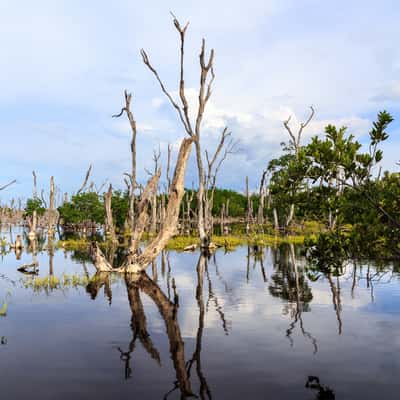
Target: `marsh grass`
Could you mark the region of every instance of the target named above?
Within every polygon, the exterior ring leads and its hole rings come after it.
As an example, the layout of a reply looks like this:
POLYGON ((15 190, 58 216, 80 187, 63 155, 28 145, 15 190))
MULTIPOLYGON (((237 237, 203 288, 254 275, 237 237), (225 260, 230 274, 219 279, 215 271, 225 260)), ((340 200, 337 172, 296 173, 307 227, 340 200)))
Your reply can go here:
POLYGON ((8 305, 5 301, 0 308, 0 317, 4 317, 8 315, 7 314, 8 305))
POLYGON ((78 288, 87 286, 89 282, 96 279, 96 277, 91 279, 85 275, 71 274, 73 275, 64 274, 59 277, 51 275, 50 276, 40 277, 35 276, 29 277, 21 278, 20 282, 25 289, 32 289, 36 293, 44 293, 48 294, 53 291, 58 290, 64 291, 71 288, 77 289, 78 288))
MULTIPOLYGON (((230 235, 214 235, 211 240, 216 246, 225 248, 228 252, 240 246, 252 245, 265 246, 278 246, 283 243, 300 244, 304 244, 305 239, 316 238, 324 229, 323 225, 316 221, 307 221, 300 227, 295 227, 289 235, 274 234, 274 232, 262 233, 252 233, 248 234, 237 232, 230 235)), ((183 251, 187 247, 193 245, 199 245, 200 242, 197 236, 178 236, 171 238, 166 247, 167 250, 183 251)), ((70 239, 57 242, 57 247, 70 251, 86 250, 89 248, 90 240, 83 238, 78 239, 70 239)), ((129 240, 129 235, 125 234, 123 237, 123 243, 118 244, 118 247, 127 248, 129 240)), ((112 245, 109 241, 98 242, 103 251, 112 245)), ((151 240, 151 236, 146 233, 143 237, 144 242, 151 240)))
MULTIPOLYGON (((256 245, 261 246, 278 246, 283 243, 300 244, 304 244, 305 238, 315 238, 316 234, 306 235, 286 235, 288 236, 265 234, 251 234, 249 235, 238 235, 216 236, 212 236, 212 241, 216 246, 224 248, 229 251, 241 246, 245 246, 249 245, 252 246, 256 245)), ((187 236, 177 236, 168 241, 167 249, 172 250, 182 251, 187 247, 194 244, 199 245, 199 240, 197 237, 187 236)))

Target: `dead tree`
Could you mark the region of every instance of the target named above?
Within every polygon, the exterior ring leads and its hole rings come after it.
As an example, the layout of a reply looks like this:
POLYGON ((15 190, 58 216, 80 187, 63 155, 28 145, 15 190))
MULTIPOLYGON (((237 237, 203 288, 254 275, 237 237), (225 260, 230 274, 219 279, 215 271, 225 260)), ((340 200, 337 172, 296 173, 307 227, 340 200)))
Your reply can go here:
POLYGON ((301 122, 298 130, 295 134, 292 129, 289 125, 291 119, 290 115, 289 118, 283 122, 283 124, 286 130, 287 130, 290 137, 289 142, 290 145, 294 151, 296 156, 296 158, 298 158, 300 149, 301 147, 301 139, 304 128, 308 126, 315 114, 315 110, 314 110, 313 106, 310 106, 311 111, 309 116, 307 120, 305 122, 301 122))
POLYGON ((260 183, 259 196, 259 203, 257 215, 257 222, 259 226, 261 226, 265 223, 264 216, 264 212, 266 193, 266 180, 267 170, 264 170, 261 179, 260 183))
POLYGON ((150 242, 141 254, 138 252, 140 241, 148 219, 148 205, 151 197, 157 189, 161 171, 159 170, 148 182, 142 194, 140 202, 138 206, 138 215, 134 230, 132 234, 128 257, 123 266, 114 269, 112 265, 107 261, 98 246, 94 244, 93 253, 94 263, 97 270, 110 272, 114 271, 118 272, 137 273, 144 271, 151 262, 164 248, 169 240, 176 231, 179 215, 180 206, 184 192, 184 181, 187 163, 190 154, 193 138, 184 138, 181 144, 169 193, 169 198, 164 221, 162 221, 162 228, 155 238, 150 242))
POLYGON ((0 191, 4 190, 5 189, 15 183, 16 183, 16 180, 15 179, 6 184, 0 187, 0 191))
POLYGON ((110 237, 112 243, 117 243, 117 237, 115 231, 115 226, 113 221, 112 208, 112 186, 110 183, 108 191, 104 194, 105 219, 105 234, 110 237))
POLYGON ((212 212, 214 196, 216 188, 217 176, 223 163, 229 155, 236 152, 238 142, 231 139, 227 142, 227 138, 231 136, 231 132, 228 132, 227 127, 225 127, 221 135, 220 140, 212 158, 206 149, 205 153, 207 165, 207 173, 205 177, 204 209, 205 227, 209 241, 211 241, 211 236, 213 232, 213 223, 212 212))
MULTIPOLYGON (((299 159, 301 146, 301 142, 303 131, 309 124, 314 116, 315 112, 313 106, 309 106, 311 111, 308 118, 305 122, 301 122, 297 133, 293 131, 289 124, 291 119, 291 116, 283 122, 283 124, 289 135, 289 148, 294 151, 294 154, 297 162, 299 159)), ((284 222, 285 224, 284 228, 287 229, 292 221, 294 217, 295 208, 295 204, 293 202, 290 206, 289 210, 284 222)), ((292 192, 292 196, 296 195, 292 192)), ((276 208, 274 212, 276 214, 276 208)))
POLYGON ((129 226, 132 231, 134 229, 135 219, 135 191, 137 187, 136 176, 136 140, 137 132, 136 121, 131 111, 130 106, 132 98, 132 94, 125 90, 124 93, 125 102, 125 106, 121 110, 119 114, 111 116, 115 118, 119 118, 125 112, 127 116, 131 129, 132 134, 130 147, 131 151, 131 172, 126 174, 130 180, 129 191, 129 205, 128 216, 129 226))
MULTIPOLYGON (((37 223, 37 211, 35 208, 32 212, 32 216, 28 219, 28 223, 30 230, 28 236, 28 237, 30 241, 34 241, 36 237, 37 223)), ((33 179, 33 199, 36 200, 38 199, 37 188, 37 177, 35 171, 32 171, 33 179)))
POLYGON ((171 164, 171 158, 172 148, 171 144, 168 144, 167 151, 167 167, 166 172, 167 186, 167 190, 168 192, 171 184, 170 172, 171 164))
POLYGON ((248 234, 250 231, 252 225, 253 217, 253 206, 250 194, 249 187, 249 180, 247 175, 246 177, 246 197, 247 201, 246 218, 246 233, 248 234))
MULTIPOLYGON (((152 195, 151 200, 151 214, 150 229, 150 233, 154 235, 157 231, 157 198, 158 186, 152 195)), ((157 153, 154 149, 153 153, 154 169, 154 174, 156 174, 159 168, 159 163, 161 155, 161 151, 159 149, 157 153)))
POLYGON ((86 188, 91 172, 92 168, 92 165, 89 165, 89 167, 87 171, 83 182, 80 188, 77 192, 76 194, 78 195, 83 192, 86 188))
POLYGON ((193 139, 195 144, 198 173, 199 186, 197 194, 198 208, 197 224, 202 248, 207 249, 210 247, 210 238, 206 231, 205 208, 205 186, 206 180, 201 143, 201 129, 205 108, 212 92, 212 84, 215 77, 213 69, 214 53, 213 48, 207 60, 205 53, 205 41, 203 38, 199 57, 200 63, 200 85, 198 95, 198 107, 195 119, 192 121, 189 115, 189 106, 185 91, 184 70, 184 59, 185 37, 188 26, 188 22, 183 28, 174 16, 173 21, 174 25, 179 34, 180 40, 180 70, 179 91, 180 105, 174 99, 170 93, 166 88, 157 71, 150 63, 147 53, 142 48, 141 52, 144 63, 154 75, 160 86, 162 91, 175 109, 182 124, 188 135, 193 139))
POLYGON ((51 239, 54 235, 55 231, 55 226, 57 217, 56 214, 57 212, 55 208, 55 191, 54 178, 55 177, 51 176, 50 181, 49 205, 48 214, 48 235, 51 239))
POLYGON ((38 195, 37 188, 37 176, 35 172, 36 171, 32 171, 33 179, 33 198, 36 199, 37 199, 38 195))

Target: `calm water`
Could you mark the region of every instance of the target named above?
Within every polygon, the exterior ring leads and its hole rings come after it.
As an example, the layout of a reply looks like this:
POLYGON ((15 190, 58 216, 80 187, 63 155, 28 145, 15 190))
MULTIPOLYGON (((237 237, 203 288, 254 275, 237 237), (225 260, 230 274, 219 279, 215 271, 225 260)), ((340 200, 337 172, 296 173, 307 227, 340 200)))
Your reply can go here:
POLYGON ((85 277, 95 275, 95 268, 88 262, 77 261, 71 252, 55 251, 51 258, 46 251, 37 254, 40 267, 38 277, 24 275, 16 270, 21 264, 32 262, 32 254, 23 253, 19 261, 13 252, 2 256, 0 263, 0 305, 7 303, 6 315, 0 316, 0 386, 2 399, 111 399, 117 396, 134 399, 179 399, 191 392, 200 398, 233 399, 398 399, 400 390, 400 278, 391 265, 375 268, 367 263, 347 266, 340 277, 310 274, 297 249, 284 246, 278 249, 266 248, 257 256, 244 247, 227 254, 219 250, 210 260, 200 259, 199 254, 170 252, 161 257, 141 281, 126 281, 123 277, 113 276, 109 279, 100 276, 87 288, 85 277), (78 275, 80 281, 49 290, 32 282, 50 273, 57 277, 78 275))

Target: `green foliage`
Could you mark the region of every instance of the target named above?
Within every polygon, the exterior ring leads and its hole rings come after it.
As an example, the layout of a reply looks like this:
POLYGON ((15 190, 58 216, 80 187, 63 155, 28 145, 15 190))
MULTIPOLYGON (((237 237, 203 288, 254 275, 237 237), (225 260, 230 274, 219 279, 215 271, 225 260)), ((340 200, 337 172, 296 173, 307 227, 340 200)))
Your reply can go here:
POLYGON ((94 192, 86 192, 73 196, 70 202, 66 202, 58 208, 61 217, 65 224, 76 224, 88 221, 90 221, 101 224, 104 223, 104 218, 105 214, 104 207, 101 196, 94 192))
POLYGON ((293 203, 299 205, 299 194, 305 189, 306 185, 305 177, 309 168, 310 161, 303 147, 299 148, 297 152, 293 154, 293 149, 289 146, 283 145, 284 153, 281 157, 271 160, 268 165, 268 171, 271 175, 269 188, 272 199, 272 207, 276 209, 280 217, 285 219, 280 221, 280 225, 286 225, 285 221, 289 213, 289 209, 293 203))
POLYGON ((119 190, 113 192, 112 197, 112 209, 114 224, 121 230, 124 226, 128 214, 129 204, 129 195, 127 191, 123 192, 119 190))
POLYGON ((221 212, 222 206, 224 204, 226 205, 229 200, 229 217, 235 217, 244 216, 246 209, 247 205, 247 201, 246 196, 240 193, 236 192, 232 190, 222 189, 217 188, 214 193, 213 210, 213 215, 219 216, 221 212))
POLYGON ((41 199, 37 198, 31 198, 27 200, 26 205, 24 212, 25 217, 26 216, 32 216, 35 209, 38 216, 42 216, 46 210, 41 199))
POLYGON ((311 267, 319 271, 326 272, 337 271, 341 271, 344 263, 349 257, 350 253, 350 240, 348 236, 338 231, 332 231, 322 233, 316 238, 310 238, 305 241, 305 245, 307 248, 306 254, 308 262, 310 263, 311 267))

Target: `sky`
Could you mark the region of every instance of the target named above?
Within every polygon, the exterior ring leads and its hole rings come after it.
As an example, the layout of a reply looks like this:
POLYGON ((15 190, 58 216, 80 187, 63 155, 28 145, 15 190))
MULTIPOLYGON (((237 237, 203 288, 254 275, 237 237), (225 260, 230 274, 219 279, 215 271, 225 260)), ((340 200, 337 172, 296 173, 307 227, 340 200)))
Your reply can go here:
MULTIPOLYGON (((213 93, 206 110, 202 134, 204 147, 212 151, 223 128, 228 126, 233 138, 240 141, 240 151, 229 158, 220 172, 219 186, 244 191, 246 174, 254 190, 269 159, 280 155, 280 143, 288 138, 281 122, 291 116, 293 126, 307 118, 310 104, 316 108, 316 115, 304 133, 304 143, 313 135, 321 134, 328 123, 347 126, 360 142, 367 143, 369 129, 378 111, 385 109, 396 118, 389 130, 390 138, 384 147, 384 169, 398 170, 396 163, 400 158, 400 50, 397 40, 400 36, 400 5, 399 1, 285 0, 205 0, 201 1, 131 0, 0 0, 0 133, 1 139, 0 186, 15 178, 17 183, 1 193, 1 200, 6 201, 14 197, 29 197, 32 193, 32 169, 37 172, 39 188, 48 191, 50 175, 54 175, 59 192, 75 192, 79 189, 88 166, 93 165, 92 179, 98 187, 106 180, 118 188, 124 188, 123 173, 130 170, 130 129, 126 118, 110 118, 122 107, 124 88, 133 93, 132 110, 138 125, 138 179, 143 183, 148 177, 145 168, 151 169, 153 150, 160 148, 164 167, 169 142, 176 153, 184 132, 175 112, 162 94, 156 80, 141 61, 140 49, 144 47, 170 92, 177 94, 179 67, 179 37, 172 23, 171 10, 182 23, 190 21, 186 40, 185 81, 192 112, 196 106, 199 77, 198 56, 202 37, 206 39, 206 47, 215 49, 215 80, 213 93)), ((196 185, 196 166, 193 152, 187 172, 186 186, 196 185)))

